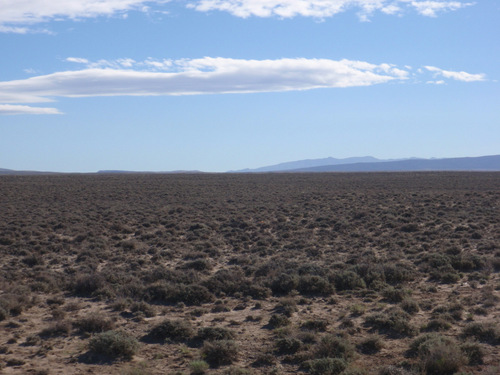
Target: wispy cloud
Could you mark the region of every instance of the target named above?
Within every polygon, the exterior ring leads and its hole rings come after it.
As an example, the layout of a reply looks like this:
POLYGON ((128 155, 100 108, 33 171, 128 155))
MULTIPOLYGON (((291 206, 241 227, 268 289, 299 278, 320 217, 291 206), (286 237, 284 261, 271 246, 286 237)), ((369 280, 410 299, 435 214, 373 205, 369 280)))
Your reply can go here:
POLYGON ((48 108, 36 107, 21 105, 4 104, 0 104, 0 115, 18 115, 22 114, 37 115, 47 115, 62 114, 58 109, 54 108, 48 108))
MULTIPOLYGON (((368 20, 370 16, 376 12, 397 15, 402 14, 409 10, 413 10, 422 15, 434 17, 442 12, 455 11, 474 4, 472 2, 441 0, 433 1, 399 0, 191 0, 186 2, 187 7, 201 12, 214 11, 223 11, 242 18, 253 16, 260 17, 271 17, 290 18, 298 16, 311 17, 321 19, 327 18, 351 9, 356 10, 361 20, 368 20)), ((33 29, 32 25, 55 20, 75 20, 105 16, 125 16, 132 11, 169 13, 165 5, 173 0, 32 0, 28 1, 12 0, 2 0, 0 4, 0 32, 8 33, 49 32, 45 29, 33 29)))
POLYGON ((456 80, 466 82, 486 81, 486 74, 473 74, 462 71, 458 72, 445 70, 435 67, 431 66, 425 66, 426 69, 434 74, 434 76, 442 76, 442 77, 456 80))
POLYGON ((171 0, 49 0, 31 0, 27 1, 13 0, 2 0, 0 4, 0 32, 25 33, 33 31, 26 26, 44 22, 51 21, 57 19, 73 19, 73 20, 103 16, 113 16, 119 14, 124 14, 132 10, 143 11, 147 11, 150 5, 164 4, 171 0))
MULTIPOLYGON (((127 59, 90 61, 84 58, 72 57, 65 61, 84 65, 83 69, 72 71, 66 71, 19 80, 0 82, 0 103, 36 103, 49 102, 58 97, 135 96, 222 94, 297 91, 324 88, 340 88, 369 86, 391 82, 406 82, 416 74, 423 75, 428 71, 441 77, 469 82, 486 79, 484 74, 473 74, 462 72, 452 72, 429 66, 414 73, 411 67, 400 68, 391 64, 375 64, 361 61, 295 58, 286 58, 275 60, 250 60, 206 57, 198 59, 160 60, 149 58, 143 62, 127 59)), ((37 108, 32 111, 56 111, 50 108, 37 108)), ((15 112, 16 106, 7 107, 3 104, 5 113, 8 109, 15 112)), ((28 107, 17 106, 19 110, 29 111, 28 107)))
MULTIPOLYGON (((61 72, 14 81, 0 82, 0 102, 19 103, 29 103, 49 101, 51 97, 115 96, 178 95, 240 93, 271 92, 325 88, 365 86, 406 79, 408 73, 389 64, 373 64, 366 62, 346 60, 309 59, 249 60, 204 57, 200 59, 163 60, 162 62, 150 59, 143 62, 136 62, 129 59, 113 61, 101 60, 97 65, 107 66, 122 65, 125 60, 131 69, 98 68, 92 66, 96 63, 86 62, 91 67, 82 70, 61 72), (170 67, 168 72, 156 72, 156 62, 170 67), (133 70, 138 66, 143 70, 133 70)), ((84 62, 84 59, 72 58, 69 60, 84 62)))
POLYGON ((366 21, 374 12, 381 12, 387 14, 401 14, 408 10, 415 10, 421 15, 435 17, 439 12, 454 11, 472 5, 472 2, 450 1, 424 1, 402 0, 264 0, 201 0, 192 2, 187 6, 203 12, 214 11, 224 11, 238 17, 246 18, 251 16, 262 17, 272 17, 291 18, 297 16, 320 18, 327 18, 351 9, 357 9, 360 19, 366 21))
POLYGON ((431 17, 435 17, 441 12, 451 11, 455 11, 465 7, 475 4, 471 2, 465 3, 457 1, 411 1, 411 5, 422 15, 431 17))

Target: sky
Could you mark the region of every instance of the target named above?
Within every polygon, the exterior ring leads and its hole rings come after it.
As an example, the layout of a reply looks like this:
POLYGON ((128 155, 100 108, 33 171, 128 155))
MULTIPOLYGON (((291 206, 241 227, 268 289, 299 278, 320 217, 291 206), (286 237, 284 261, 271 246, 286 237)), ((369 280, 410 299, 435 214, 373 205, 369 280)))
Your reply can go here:
POLYGON ((213 172, 254 168, 288 161, 331 157, 340 158, 368 155, 381 158, 482 156, 500 154, 500 2, 493 0, 173 0, 0 0, 0 168, 66 172, 94 172, 101 170, 165 171, 194 170, 213 172))

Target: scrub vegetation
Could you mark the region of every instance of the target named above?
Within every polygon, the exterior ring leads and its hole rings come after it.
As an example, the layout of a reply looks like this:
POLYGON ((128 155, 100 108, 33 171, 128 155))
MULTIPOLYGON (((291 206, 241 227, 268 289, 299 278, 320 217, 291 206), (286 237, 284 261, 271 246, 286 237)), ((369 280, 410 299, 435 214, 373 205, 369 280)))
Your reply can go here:
POLYGON ((281 374, 404 375, 500 374, 500 173, 441 173, 301 174, 44 175, 0 177, 0 372, 7 374, 281 374))

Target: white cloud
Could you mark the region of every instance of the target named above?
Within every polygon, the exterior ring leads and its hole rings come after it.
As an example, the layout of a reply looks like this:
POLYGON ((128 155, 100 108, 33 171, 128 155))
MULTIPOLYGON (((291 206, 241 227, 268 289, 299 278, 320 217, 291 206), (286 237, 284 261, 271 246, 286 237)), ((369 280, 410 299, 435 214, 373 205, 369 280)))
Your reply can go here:
POLYGON ((199 59, 186 59, 169 62, 171 66, 168 72, 147 71, 143 70, 88 68, 82 70, 61 72, 14 81, 0 82, 0 103, 30 103, 51 101, 53 97, 119 96, 177 95, 269 92, 365 86, 406 79, 407 72, 388 64, 377 65, 365 62, 345 60, 338 61, 323 59, 306 59, 302 58, 271 60, 242 60, 226 58, 214 58, 207 57, 199 59))
POLYGON ((457 1, 411 1, 411 5, 417 10, 417 12, 425 16, 436 17, 438 12, 451 11, 455 11, 468 6, 474 5, 474 3, 465 3, 457 1))
POLYGON ((132 10, 143 11, 148 11, 147 4, 163 4, 171 0, 49 0, 2 0, 0 3, 0 32, 26 33, 32 31, 25 26, 57 19, 77 19, 90 18, 102 16, 111 16, 119 14, 123 15, 132 10))
MULTIPOLYGON (((331 17, 339 13, 352 9, 357 10, 360 19, 366 21, 375 12, 379 11, 386 14, 400 14, 408 9, 412 9, 425 16, 436 16, 439 12, 454 11, 474 4, 470 2, 441 0, 431 1, 397 0, 191 0, 186 2, 188 7, 202 12, 213 11, 225 11, 235 16, 245 18, 250 16, 291 18, 297 16, 312 17, 321 19, 331 17)), ((50 32, 44 29, 38 30, 29 27, 35 24, 57 20, 74 20, 104 16, 121 16, 125 19, 130 11, 169 13, 161 6, 173 0, 24 0, 0 0, 0 32, 9 33, 50 32)))
MULTIPOLYGON (((408 67, 400 68, 388 63, 376 64, 362 61, 294 58, 286 58, 275 60, 250 60, 206 57, 198 59, 164 60, 157 60, 150 58, 144 61, 136 61, 132 59, 104 60, 93 62, 83 58, 71 57, 65 61, 85 65, 84 70, 66 71, 19 80, 0 82, 0 103, 39 103, 52 101, 58 97, 135 96, 217 94, 275 92, 308 90, 322 88, 339 88, 368 86, 391 82, 405 82, 412 78, 412 82, 418 82, 417 76, 432 73, 436 78, 432 82, 442 84, 446 78, 468 82, 485 80, 485 75, 448 71, 431 66, 427 66, 414 72, 408 67)), ((23 111, 27 113, 58 113, 54 108, 35 108, 2 104, 3 109, 0 113, 23 111)))
POLYGON ((424 66, 427 70, 434 73, 434 76, 441 76, 445 78, 448 78, 465 82, 471 82, 482 81, 486 80, 486 74, 473 74, 462 71, 458 72, 454 71, 449 71, 441 69, 436 67, 430 66, 424 66))
POLYGON ((290 18, 298 16, 321 18, 327 18, 350 9, 357 9, 361 20, 366 21, 374 12, 378 11, 388 14, 398 14, 407 9, 415 9, 420 14, 426 16, 436 16, 437 12, 454 11, 473 4, 456 1, 423 1, 401 0, 199 0, 191 2, 188 6, 202 12, 213 11, 224 11, 238 17, 245 18, 252 16, 261 17, 268 17, 275 16, 283 18, 290 18))
POLYGON ((34 107, 22 105, 0 104, 0 115, 17 115, 21 114, 38 115, 45 115, 62 114, 58 109, 54 108, 50 108, 34 107))
POLYGON ((88 64, 89 60, 84 58, 69 57, 65 59, 67 60, 65 61, 70 62, 84 64, 88 64))

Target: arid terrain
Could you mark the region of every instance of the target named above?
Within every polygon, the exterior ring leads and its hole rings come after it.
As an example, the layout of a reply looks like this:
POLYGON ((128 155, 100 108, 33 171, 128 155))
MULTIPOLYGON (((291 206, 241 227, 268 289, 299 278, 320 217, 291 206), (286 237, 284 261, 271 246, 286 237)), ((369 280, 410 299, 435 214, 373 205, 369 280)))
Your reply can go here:
POLYGON ((164 374, 290 374, 395 375, 500 374, 500 173, 421 173, 299 174, 45 175, 40 176, 0 176, 0 374, 110 374, 131 375, 164 374))

